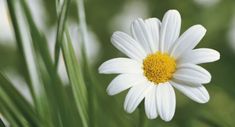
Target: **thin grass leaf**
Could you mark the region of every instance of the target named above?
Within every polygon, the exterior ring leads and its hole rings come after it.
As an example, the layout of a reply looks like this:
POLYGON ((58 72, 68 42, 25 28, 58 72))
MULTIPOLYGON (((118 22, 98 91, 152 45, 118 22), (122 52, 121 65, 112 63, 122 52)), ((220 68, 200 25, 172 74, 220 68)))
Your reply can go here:
POLYGON ((71 0, 65 0, 62 6, 61 12, 60 12, 58 21, 57 30, 56 40, 55 49, 55 54, 54 52, 55 56, 54 56, 55 58, 55 66, 57 69, 60 54, 60 50, 61 44, 63 40, 63 36, 65 25, 66 20, 67 18, 69 7, 71 0))
POLYGON ((9 122, 12 127, 17 127, 21 124, 18 122, 16 122, 18 121, 14 119, 12 114, 10 114, 10 111, 6 110, 6 106, 5 108, 2 104, 0 107, 0 110, 4 116, 4 117, 7 121, 8 122, 9 122))
POLYGON ((17 45, 19 52, 20 55, 19 55, 21 58, 23 63, 23 67, 26 71, 26 76, 25 76, 27 84, 28 84, 34 103, 35 101, 36 103, 35 92, 32 87, 32 81, 30 77, 29 67, 28 69, 27 66, 27 61, 25 57, 26 56, 25 51, 23 44, 23 41, 21 36, 21 32, 19 27, 19 23, 17 22, 16 13, 14 2, 13 0, 7 0, 8 8, 10 15, 10 16, 14 30, 15 37, 16 39, 17 45))
POLYGON ((0 127, 6 127, 1 118, 0 119, 0 127))
POLYGON ((0 86, 1 92, 0 90, 1 95, 0 97, 4 99, 8 106, 13 106, 15 107, 10 109, 14 110, 18 109, 18 110, 21 116, 21 113, 27 121, 31 121, 29 122, 36 127, 39 127, 40 125, 39 118, 35 112, 34 113, 33 106, 29 104, 26 100, 16 89, 7 78, 0 73, 0 86), (4 95, 4 91, 8 91, 5 93, 4 95))
MULTIPOLYGON (((0 90, 1 94, 0 92, 1 107, 4 107, 5 112, 6 112, 11 116, 9 120, 14 121, 13 123, 16 123, 17 126, 28 126, 30 123, 31 122, 27 122, 27 121, 17 108, 12 102, 10 98, 9 100, 9 98, 5 93, 4 91, 0 90)), ((33 125, 33 123, 31 123, 31 124, 33 125)), ((7 116, 6 118, 8 118, 7 116)))
POLYGON ((72 87, 74 96, 77 106, 81 119, 82 119, 83 127, 88 127, 88 123, 87 104, 87 91, 82 74, 81 69, 81 67, 76 58, 74 50, 72 46, 72 43, 68 32, 67 31, 65 37, 65 41, 62 42, 62 51, 64 59, 65 59, 66 67, 68 74, 72 87))
POLYGON ((94 119, 95 114, 94 109, 94 101, 96 94, 94 89, 95 79, 93 79, 93 76, 90 69, 91 68, 89 62, 87 58, 86 49, 86 47, 85 47, 88 42, 88 36, 86 20, 85 10, 84 5, 84 1, 82 0, 77 0, 78 15, 81 28, 81 32, 82 34, 81 39, 82 37, 82 42, 83 42, 81 46, 82 54, 82 59, 84 68, 83 70, 85 77, 84 75, 85 80, 88 85, 87 84, 88 94, 88 105, 89 111, 88 109, 89 119, 89 125, 90 127, 94 127, 95 125, 94 126, 95 117, 94 119))
POLYGON ((44 35, 43 36, 37 28, 33 20, 32 16, 28 7, 25 1, 25 0, 21 1, 28 22, 30 27, 31 34, 33 41, 34 48, 38 53, 38 55, 42 57, 42 62, 45 66, 45 73, 42 73, 43 75, 46 74, 47 75, 43 78, 47 77, 47 82, 45 79, 43 82, 45 89, 46 95, 48 98, 50 109, 50 111, 52 111, 53 122, 56 127, 62 126, 66 127, 75 126, 77 121, 74 117, 70 117, 77 114, 77 112, 74 112, 71 108, 71 102, 69 101, 74 101, 69 98, 61 81, 57 73, 56 67, 54 65, 50 56, 49 51, 47 46, 47 42, 44 35))
MULTIPOLYGON (((21 30, 26 28, 20 28, 19 23, 20 22, 16 17, 16 12, 18 12, 16 9, 16 5, 15 7, 16 2, 20 2, 18 1, 8 1, 9 7, 9 8, 11 15, 16 36, 18 46, 21 52, 24 53, 23 57, 25 60, 25 64, 29 66, 25 67, 27 68, 29 73, 30 73, 30 77, 33 84, 32 83, 31 91, 35 92, 34 93, 33 97, 35 106, 36 106, 37 112, 42 115, 46 114, 42 112, 42 111, 45 106, 41 105, 44 103, 45 103, 41 96, 41 95, 43 96, 44 91, 41 90, 44 89, 40 87, 43 86, 40 84, 38 76, 37 66, 34 61, 36 59, 34 55, 33 51, 31 47, 30 42, 28 43, 24 36, 22 38, 21 34, 26 32, 21 30), (28 57, 32 56, 31 57, 31 58, 28 57), (28 46, 25 45, 27 44, 28 46)), ((20 21, 24 23, 26 22, 24 21, 20 21)), ((22 13, 21 15, 23 15, 22 13)), ((22 20, 21 18, 20 20, 22 20)), ((26 26, 25 24, 24 26, 26 26)), ((45 47, 44 49, 46 49, 45 47)), ((19 3, 18 4, 19 6, 19 3)))
MULTIPOLYGON (((0 106, 0 110, 4 117, 6 119, 8 123, 10 123, 11 126, 14 127, 18 126, 20 123, 18 123, 18 122, 15 118, 15 116, 10 113, 12 112, 8 110, 8 107, 5 107, 1 102, 0 106)), ((0 100, 2 102, 3 102, 1 97, 0 100)))
POLYGON ((22 6, 25 14, 26 16, 27 21, 29 25, 30 31, 33 41, 33 45, 36 52, 42 57, 43 61, 44 63, 45 61, 46 68, 50 70, 48 71, 52 71, 54 67, 53 66, 53 62, 49 52, 49 50, 46 38, 38 29, 36 26, 35 22, 34 21, 30 12, 31 12, 25 0, 22 0, 21 3, 22 6))
POLYGON ((32 88, 35 94, 35 102, 37 103, 36 108, 37 109, 41 107, 40 103, 41 103, 40 99, 43 91, 42 92, 43 88, 41 84, 41 80, 39 76, 38 70, 37 59, 35 55, 35 53, 32 47, 32 39, 30 35, 29 30, 27 23, 25 19, 26 19, 24 14, 23 13, 21 6, 18 4, 20 6, 16 6, 19 8, 16 8, 17 12, 16 13, 18 16, 18 20, 20 31, 21 37, 23 42, 22 44, 24 52, 24 56, 26 60, 26 64, 29 71, 30 77, 32 84, 32 88), (40 107, 37 107, 38 106, 40 107))

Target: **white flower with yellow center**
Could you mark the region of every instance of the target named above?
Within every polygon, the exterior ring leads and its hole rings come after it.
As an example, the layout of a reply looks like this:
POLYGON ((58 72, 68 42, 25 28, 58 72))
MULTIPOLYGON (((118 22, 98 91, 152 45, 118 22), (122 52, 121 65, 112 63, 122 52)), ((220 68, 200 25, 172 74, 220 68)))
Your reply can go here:
POLYGON ((195 25, 191 27, 179 37, 181 24, 181 17, 178 11, 174 10, 170 10, 164 15, 162 23, 156 18, 151 18, 146 20, 138 19, 133 22, 131 28, 131 36, 128 35, 122 32, 115 32, 111 39, 113 45, 130 58, 117 58, 106 61, 99 68, 99 72, 106 74, 119 74, 110 84, 107 89, 108 95, 115 95, 129 88, 130 88, 124 103, 124 108, 128 113, 132 113, 144 98, 145 111, 148 118, 153 119, 159 115, 164 121, 170 121, 173 117, 175 112, 176 102, 175 93, 173 87, 177 89, 193 100, 199 103, 206 103, 209 99, 209 95, 203 84, 209 83, 211 80, 211 76, 209 72, 196 64, 206 63, 215 61, 220 58, 220 54, 216 50, 204 48, 192 49, 196 46, 206 33, 206 29, 200 25, 195 25))

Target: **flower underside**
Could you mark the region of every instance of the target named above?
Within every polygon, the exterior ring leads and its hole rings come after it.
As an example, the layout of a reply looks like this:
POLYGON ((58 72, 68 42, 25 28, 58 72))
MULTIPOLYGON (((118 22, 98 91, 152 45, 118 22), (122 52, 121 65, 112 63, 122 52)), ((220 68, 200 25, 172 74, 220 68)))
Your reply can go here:
POLYGON ((166 53, 156 52, 156 53, 148 55, 144 60, 143 62, 143 66, 144 74, 147 78, 147 79, 156 84, 162 83, 166 82, 172 78, 172 76, 176 69, 176 63, 174 58, 170 56, 166 53))

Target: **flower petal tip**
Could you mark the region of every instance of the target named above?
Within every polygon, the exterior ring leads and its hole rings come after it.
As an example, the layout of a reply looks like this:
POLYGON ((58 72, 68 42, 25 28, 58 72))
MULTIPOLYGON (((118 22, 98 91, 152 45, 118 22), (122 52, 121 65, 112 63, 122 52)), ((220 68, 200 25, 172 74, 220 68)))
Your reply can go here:
POLYGON ((115 94, 112 94, 112 91, 111 93, 109 89, 106 89, 106 91, 109 96, 113 96, 115 94))
POLYGON ((200 24, 196 24, 198 25, 194 25, 193 28, 199 30, 197 31, 201 31, 202 34, 203 32, 204 36, 207 31, 207 29, 203 26, 200 24))
POLYGON ((181 16, 178 10, 174 9, 171 9, 169 10, 164 14, 169 15, 167 14, 172 15, 179 17, 181 17, 181 16))
POLYGON ((147 118, 150 120, 156 119, 157 117, 157 115, 152 115, 154 114, 150 115, 152 114, 147 115, 146 113, 147 118))
POLYGON ((167 13, 176 13, 174 14, 178 13, 179 15, 179 11, 175 9, 171 9, 166 12, 167 13))
POLYGON ((214 57, 215 57, 214 61, 218 61, 220 58, 220 53, 218 51, 214 50, 214 57))
POLYGON ((170 122, 173 118, 174 114, 173 116, 168 116, 162 117, 162 120, 166 122, 170 122))
POLYGON ((199 101, 198 102, 198 103, 203 104, 207 103, 208 101, 209 103, 210 98, 209 94, 208 94, 204 96, 204 98, 199 101))
POLYGON ((103 72, 104 68, 103 70, 103 64, 101 64, 98 69, 98 73, 100 73, 101 74, 105 72, 103 72))

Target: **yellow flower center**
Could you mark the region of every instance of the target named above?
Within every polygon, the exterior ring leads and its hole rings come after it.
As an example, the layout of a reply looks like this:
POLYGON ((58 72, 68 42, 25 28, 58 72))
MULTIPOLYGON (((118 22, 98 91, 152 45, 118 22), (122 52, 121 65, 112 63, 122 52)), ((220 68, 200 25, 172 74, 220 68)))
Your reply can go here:
POLYGON ((166 82, 172 78, 172 76, 176 69, 176 63, 174 58, 170 56, 166 53, 156 52, 156 53, 148 55, 144 60, 143 62, 143 66, 144 74, 148 79, 149 80, 157 84, 166 82))

